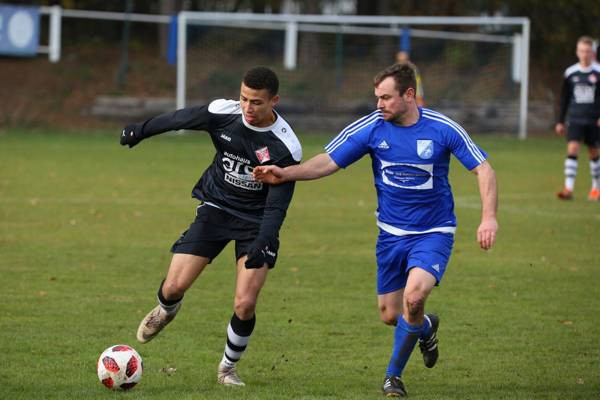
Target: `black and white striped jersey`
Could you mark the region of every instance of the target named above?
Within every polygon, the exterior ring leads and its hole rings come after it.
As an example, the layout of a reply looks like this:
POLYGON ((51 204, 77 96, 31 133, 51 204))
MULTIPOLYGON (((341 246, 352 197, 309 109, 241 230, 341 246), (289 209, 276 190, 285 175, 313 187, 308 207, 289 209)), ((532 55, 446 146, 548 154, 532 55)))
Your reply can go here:
POLYGON ((558 122, 564 123, 567 118, 569 122, 573 124, 594 125, 600 116, 600 64, 594 62, 589 67, 584 68, 578 63, 571 66, 565 71, 560 100, 560 109, 558 122))
POLYGON ((259 222, 270 213, 279 215, 280 221, 273 221, 281 225, 292 196, 294 187, 293 182, 272 186, 254 180, 252 174, 253 168, 258 165, 267 165, 271 164, 283 167, 300 163, 302 155, 301 146, 294 132, 287 122, 277 112, 275 122, 270 126, 262 128, 250 125, 243 117, 239 101, 219 99, 206 106, 186 108, 151 118, 139 125, 144 138, 168 131, 182 129, 207 131, 210 135, 216 151, 212 164, 207 168, 193 189, 192 196, 210 205, 218 207, 231 214, 250 221, 259 222))

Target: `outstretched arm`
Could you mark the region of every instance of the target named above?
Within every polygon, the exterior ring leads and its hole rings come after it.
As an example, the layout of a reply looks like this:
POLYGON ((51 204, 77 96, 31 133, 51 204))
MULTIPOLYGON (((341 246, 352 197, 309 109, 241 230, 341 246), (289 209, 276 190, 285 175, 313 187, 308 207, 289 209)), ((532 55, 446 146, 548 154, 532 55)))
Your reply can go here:
POLYGON ((330 175, 338 171, 340 168, 327 153, 322 153, 301 164, 294 165, 283 168, 272 165, 266 166, 258 166, 254 168, 253 173, 255 179, 270 184, 278 184, 289 181, 308 180, 318 179, 322 177, 330 175))
POLYGON ((142 140, 167 131, 185 129, 207 130, 209 128, 211 115, 208 110, 208 106, 194 107, 186 108, 163 114, 149 119, 141 123, 127 125, 122 131, 120 138, 121 145, 127 145, 131 148, 138 144, 142 140))
POLYGON ((486 160, 471 171, 477 175, 477 177, 482 205, 482 211, 481 222, 477 232, 477 239, 482 249, 487 250, 492 247, 495 241, 498 228, 496 217, 498 203, 497 186, 495 173, 490 164, 486 160))

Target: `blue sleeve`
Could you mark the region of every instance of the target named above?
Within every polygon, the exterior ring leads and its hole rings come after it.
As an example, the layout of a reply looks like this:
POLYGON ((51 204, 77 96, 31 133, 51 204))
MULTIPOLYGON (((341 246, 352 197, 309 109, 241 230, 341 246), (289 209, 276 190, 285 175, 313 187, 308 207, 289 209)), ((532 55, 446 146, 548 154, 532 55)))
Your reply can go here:
POLYGON ((359 159, 370 151, 369 145, 372 129, 381 118, 379 112, 375 112, 358 120, 351 124, 339 133, 329 144, 325 146, 325 150, 339 167, 345 168, 359 159))
POLYGON ((485 161, 487 157, 486 153, 474 143, 467 133, 460 125, 453 123, 453 125, 446 128, 447 145, 452 153, 463 165, 466 169, 471 170, 485 161))

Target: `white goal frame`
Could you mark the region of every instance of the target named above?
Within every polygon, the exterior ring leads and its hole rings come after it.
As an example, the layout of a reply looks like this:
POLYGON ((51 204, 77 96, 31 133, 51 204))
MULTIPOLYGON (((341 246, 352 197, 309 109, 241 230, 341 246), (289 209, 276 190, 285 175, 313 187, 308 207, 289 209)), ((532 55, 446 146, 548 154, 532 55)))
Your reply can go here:
POLYGON ((529 67, 530 19, 525 17, 440 17, 372 16, 267 14, 181 11, 178 15, 177 70, 176 104, 178 109, 186 106, 186 69, 187 27, 193 25, 218 26, 281 30, 285 31, 284 56, 283 64, 286 69, 294 69, 296 65, 298 31, 323 32, 334 32, 376 35, 397 36, 401 34, 401 27, 407 26, 434 25, 516 26, 521 28, 521 33, 512 36, 474 33, 463 33, 412 29, 411 34, 415 37, 426 37, 450 40, 461 40, 506 43, 511 44, 513 57, 512 76, 515 81, 520 82, 518 136, 521 140, 527 138, 527 126, 529 67), (361 26, 361 25, 379 25, 379 28, 361 26))
POLYGON ((49 62, 56 63, 60 60, 61 48, 61 38, 62 16, 62 8, 56 5, 54 6, 43 6, 38 9, 41 15, 48 15, 49 19, 49 28, 48 45, 44 46, 42 45, 38 46, 38 53, 48 54, 49 62))

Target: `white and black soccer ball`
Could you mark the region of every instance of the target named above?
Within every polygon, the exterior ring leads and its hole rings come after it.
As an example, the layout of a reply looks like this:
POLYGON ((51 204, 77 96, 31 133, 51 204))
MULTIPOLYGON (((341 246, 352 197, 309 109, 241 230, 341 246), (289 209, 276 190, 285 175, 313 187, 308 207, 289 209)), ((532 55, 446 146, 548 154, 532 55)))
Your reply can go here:
POLYGON ((116 345, 108 348, 100 355, 97 365, 97 371, 98 377, 101 383, 108 388, 114 390, 127 390, 132 388, 141 380, 143 369, 143 362, 141 357, 137 351, 128 345, 116 345))

